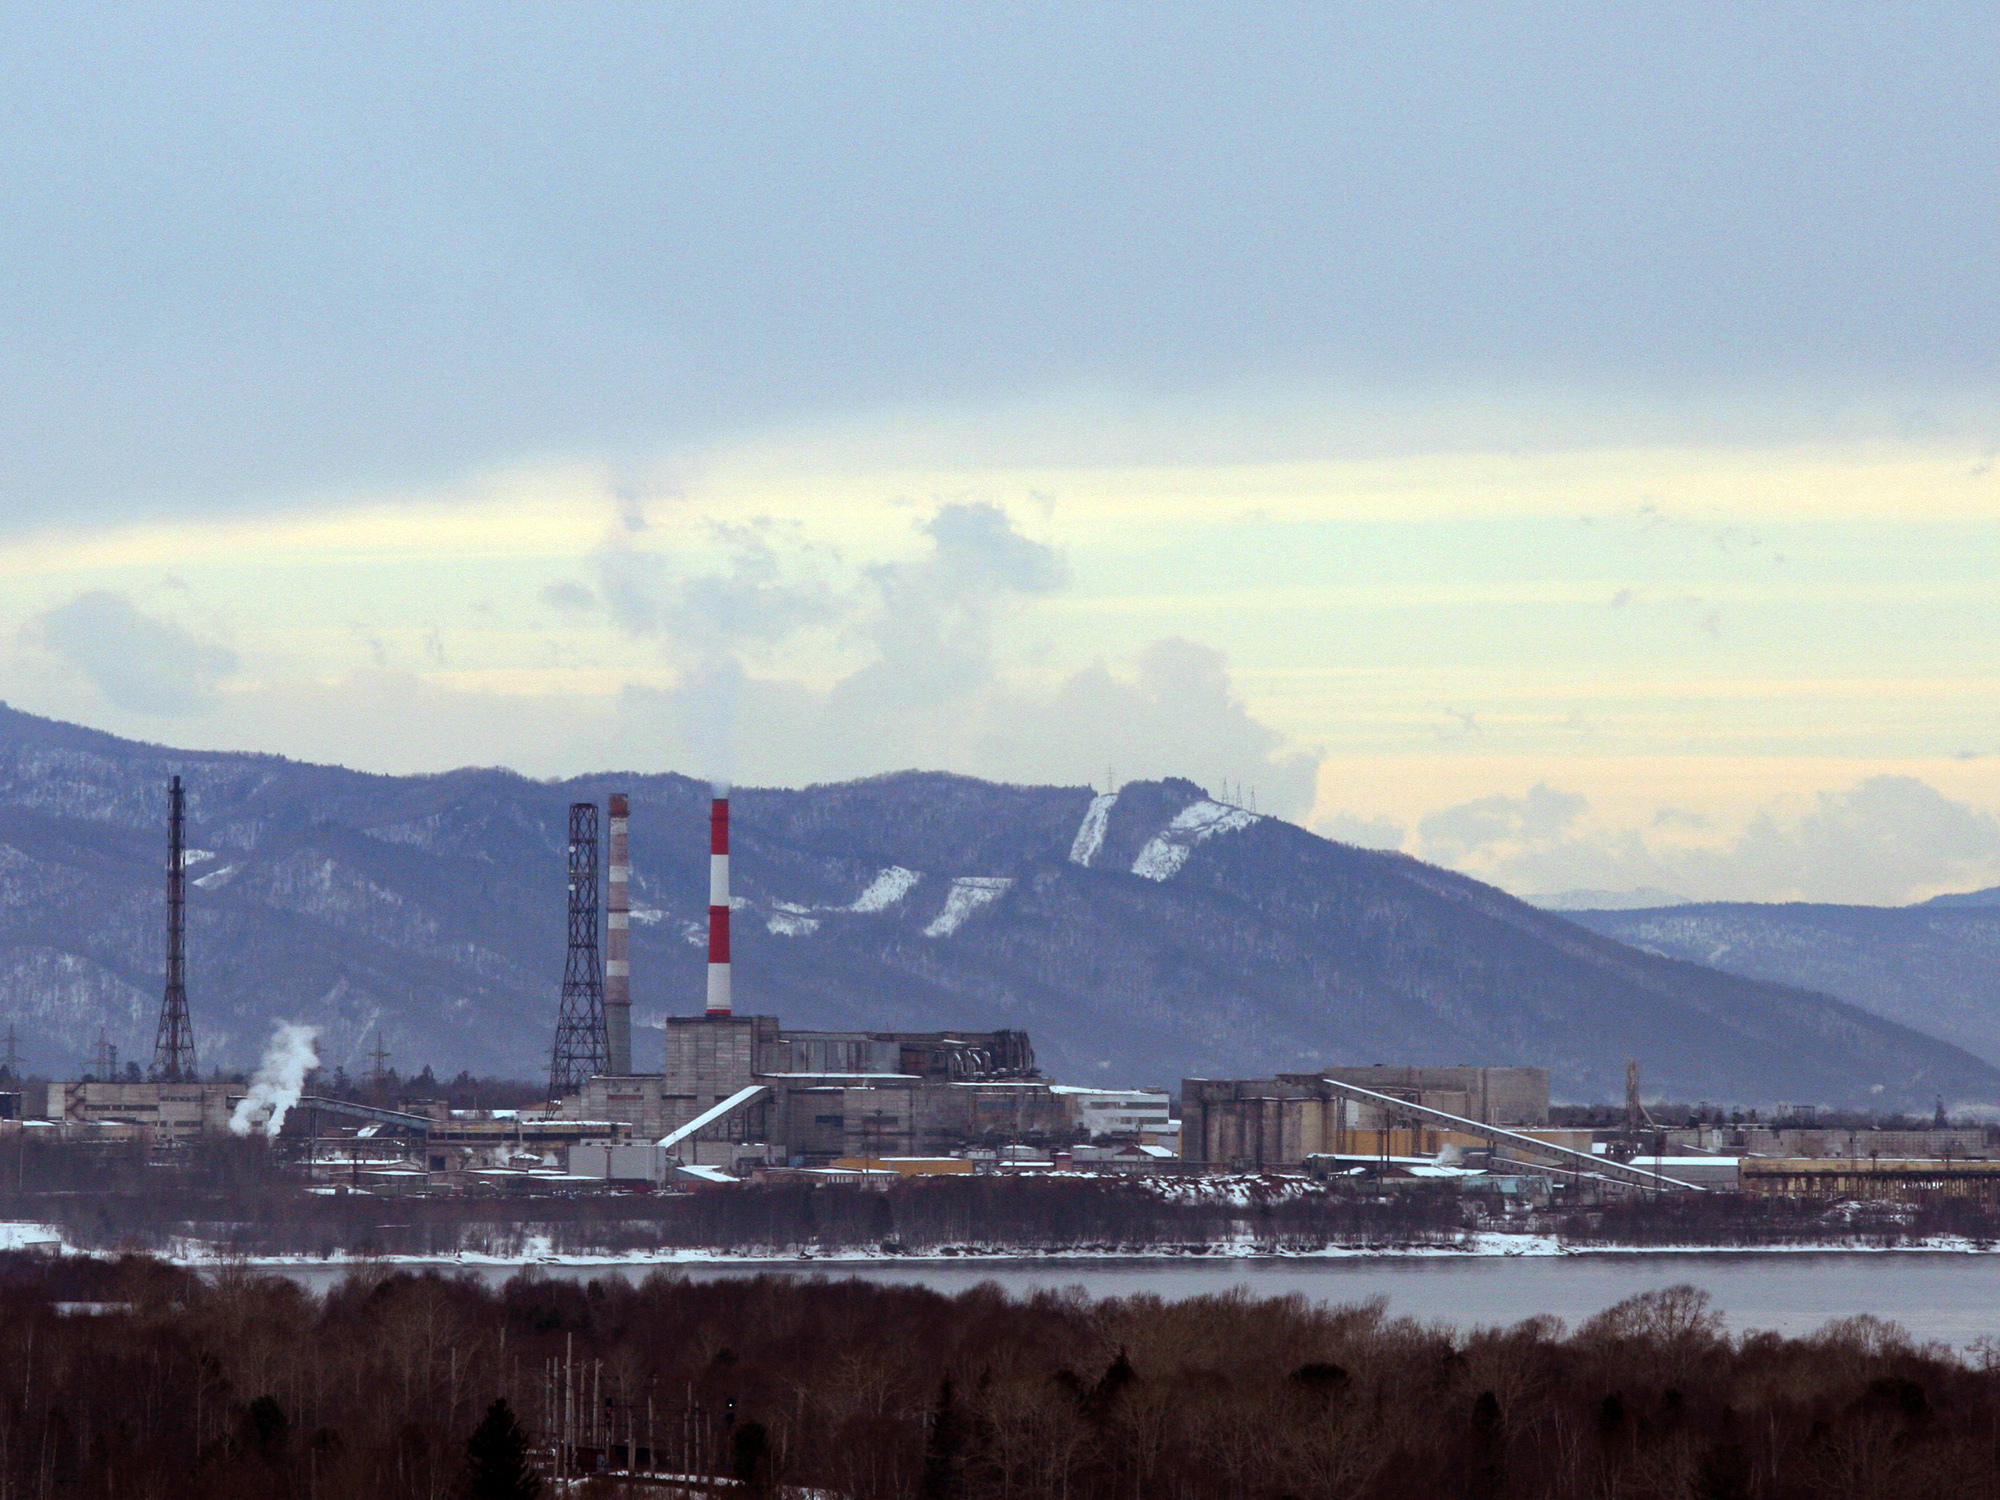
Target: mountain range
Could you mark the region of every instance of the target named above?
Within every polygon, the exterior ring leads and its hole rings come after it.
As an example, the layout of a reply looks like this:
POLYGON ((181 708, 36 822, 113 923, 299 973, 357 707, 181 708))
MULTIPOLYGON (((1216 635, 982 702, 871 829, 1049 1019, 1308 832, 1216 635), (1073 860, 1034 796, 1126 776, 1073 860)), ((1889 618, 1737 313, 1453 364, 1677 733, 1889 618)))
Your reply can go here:
POLYGON ((1641 909, 1566 910, 1564 916, 1601 934, 1657 954, 1695 962, 1749 977, 1834 992, 1886 1017, 1926 1031, 1995 1063, 2000 1063, 2000 889, 1941 896, 1910 907, 1882 907, 1800 903, 1705 903, 1641 909))
MULTIPOLYGON (((1186 780, 1131 783, 1112 793, 911 772, 803 789, 740 789, 733 795, 737 1006, 803 1026, 862 1029, 1021 1028, 1031 1032, 1046 1072, 1071 1082, 1172 1084, 1184 1076, 1261 1076, 1343 1062, 1532 1063, 1549 1067, 1558 1097, 1617 1098, 1628 1057, 1641 1060, 1650 1094, 1721 1102, 1907 1105, 2000 1099, 2000 1070, 1957 1047, 1828 995, 1647 952, 1407 855, 1347 846, 1215 799, 1186 780)), ((566 807, 622 789, 632 794, 635 1058, 657 1067, 661 1018, 701 1007, 708 785, 680 774, 596 775, 545 783, 493 768, 397 778, 238 753, 200 753, 146 745, 0 707, 0 1018, 43 1072, 83 1067, 101 1028, 127 1059, 149 1059, 163 948, 165 782, 176 773, 189 785, 189 992, 204 1064, 248 1065, 278 1017, 319 1025, 324 1060, 358 1070, 379 1039, 395 1066, 532 1077, 544 1073, 564 955, 566 807)))

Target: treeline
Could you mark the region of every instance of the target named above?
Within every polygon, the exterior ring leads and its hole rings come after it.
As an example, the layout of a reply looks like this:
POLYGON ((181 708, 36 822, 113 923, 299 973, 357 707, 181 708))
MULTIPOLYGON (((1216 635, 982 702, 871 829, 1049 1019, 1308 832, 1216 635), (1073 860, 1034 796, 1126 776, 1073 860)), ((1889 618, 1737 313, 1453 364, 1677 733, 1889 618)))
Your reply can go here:
MULTIPOLYGON (((1430 1188, 1373 1193, 1348 1185, 1306 1186, 1297 1179, 1166 1180, 982 1175, 911 1179, 881 1191, 838 1186, 743 1186, 668 1194, 605 1192, 393 1197, 307 1191, 259 1141, 203 1140, 179 1163, 152 1162, 138 1146, 86 1147, 32 1143, 0 1154, 0 1218, 49 1223, 82 1248, 168 1253, 204 1246, 243 1256, 450 1256, 464 1251, 513 1258, 545 1252, 581 1255, 696 1249, 795 1255, 881 1251, 917 1254, 1025 1251, 1298 1253, 1328 1248, 1455 1247, 1494 1221, 1483 1202, 1430 1188)), ((1810 1243, 1886 1248, 1946 1236, 2000 1244, 2000 1206, 1947 1196, 1865 1203, 1710 1193, 1605 1199, 1509 1221, 1509 1227, 1554 1235, 1572 1247, 1661 1246, 1749 1247, 1810 1243)))
MULTIPOLYGON (((605 1462, 740 1479, 744 1496, 816 1494, 847 1500, 1510 1500, 1962 1496, 2000 1494, 2000 1369, 1972 1366, 1872 1319, 1845 1320, 1807 1339, 1728 1335, 1700 1292, 1684 1287, 1646 1293, 1568 1330, 1553 1318, 1462 1334, 1389 1319, 1381 1309, 1224 1295, 1177 1302, 1044 1293, 1017 1302, 989 1285, 951 1298, 919 1288, 776 1277, 576 1283, 520 1276, 498 1289, 431 1275, 356 1275, 319 1300, 287 1281, 232 1274, 208 1282, 141 1259, 76 1265, 0 1256, 0 1495, 27 1500, 113 1495, 125 1500, 436 1500, 467 1493, 471 1435, 517 1426, 544 1478, 561 1451, 572 1471, 605 1462)), ((593 1480, 582 1493, 617 1496, 617 1481, 593 1480)))
POLYGON ((2000 1206, 1937 1193, 1923 1194, 1910 1201, 1830 1201, 1717 1192, 1622 1198, 1568 1210, 1556 1222, 1564 1242, 1573 1248, 1671 1246, 1747 1248, 1824 1242, 1880 1250, 1951 1236, 1987 1246, 2000 1241, 2000 1206))
POLYGON ((305 1192, 257 1141, 203 1141, 181 1167, 165 1168, 123 1147, 91 1157, 56 1147, 30 1147, 26 1190, 12 1191, 0 1160, 0 1217, 51 1223, 81 1247, 168 1253, 191 1240, 242 1256, 451 1255, 464 1250, 514 1258, 544 1247, 556 1253, 607 1254, 665 1249, 715 1249, 785 1253, 878 1250, 930 1253, 948 1249, 1144 1250, 1165 1245, 1199 1251, 1242 1245, 1273 1253, 1337 1246, 1456 1245, 1465 1235, 1466 1209, 1453 1197, 1423 1193, 1372 1199, 1275 1183, 1221 1196, 1124 1180, 971 1175, 913 1179, 880 1191, 841 1186, 743 1186, 674 1194, 590 1193, 562 1195, 398 1198, 305 1192))

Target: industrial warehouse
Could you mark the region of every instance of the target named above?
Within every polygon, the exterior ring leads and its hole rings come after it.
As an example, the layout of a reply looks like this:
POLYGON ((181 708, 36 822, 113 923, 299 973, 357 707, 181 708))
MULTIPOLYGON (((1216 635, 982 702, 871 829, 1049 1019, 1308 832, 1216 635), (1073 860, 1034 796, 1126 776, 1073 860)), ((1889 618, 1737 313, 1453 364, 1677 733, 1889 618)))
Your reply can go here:
POLYGON ((630 797, 615 792, 601 809, 584 801, 568 807, 566 948, 545 1105, 511 1110, 455 1110, 434 1102, 391 1106, 311 1093, 303 1070, 288 1085, 201 1078, 186 985, 186 794, 178 776, 168 786, 165 972, 150 1075, 104 1066, 92 1075, 0 1095, 0 1129, 60 1140, 136 1141, 171 1154, 201 1137, 262 1129, 313 1179, 338 1190, 382 1193, 696 1191, 756 1183, 882 1185, 907 1178, 972 1173, 1285 1174, 1358 1191, 1458 1190, 1530 1205, 1567 1194, 1744 1192, 1793 1197, 1884 1199, 1917 1192, 2000 1200, 2000 1148, 1987 1128, 1885 1131, 1760 1125, 1661 1129, 1638 1102, 1635 1064, 1622 1123, 1596 1130, 1552 1124, 1548 1072, 1531 1066, 1369 1064, 1249 1079, 1185 1079, 1177 1092, 1064 1085, 1041 1075, 1031 1038, 1021 1030, 841 1031, 790 1028, 779 1015, 738 1013, 731 952, 730 799, 719 786, 710 800, 706 987, 700 1014, 665 1016, 657 1058, 635 1058, 632 1019, 630 797))

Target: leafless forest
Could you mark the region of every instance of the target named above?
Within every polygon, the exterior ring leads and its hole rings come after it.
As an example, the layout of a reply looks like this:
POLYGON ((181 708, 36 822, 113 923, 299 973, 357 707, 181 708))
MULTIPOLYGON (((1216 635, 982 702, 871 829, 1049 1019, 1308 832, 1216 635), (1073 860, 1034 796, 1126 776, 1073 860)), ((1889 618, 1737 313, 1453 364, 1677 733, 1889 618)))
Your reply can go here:
MULTIPOLYGON (((579 1443, 574 1462, 625 1461, 742 1481, 743 1493, 935 1500, 1217 1500, 1360 1497, 1947 1497, 2000 1494, 2000 1368, 1961 1361, 1866 1318, 1832 1325, 1810 1339, 1729 1335, 1692 1288, 1648 1292, 1569 1331, 1549 1318, 1462 1336, 1387 1319, 1380 1309, 1225 1296, 1174 1303, 1049 1294, 1012 1302, 991 1286, 950 1297, 917 1288, 778 1278, 579 1283, 521 1275, 498 1290, 438 1275, 361 1271, 319 1300, 287 1281, 235 1272, 205 1280, 145 1258, 53 1263, 18 1254, 0 1259, 0 1498, 115 1496, 122 1500, 438 1500, 466 1493, 468 1438, 502 1398, 539 1449, 563 1422, 579 1443)), ((618 1495, 619 1481, 598 1479, 582 1492, 618 1495)))

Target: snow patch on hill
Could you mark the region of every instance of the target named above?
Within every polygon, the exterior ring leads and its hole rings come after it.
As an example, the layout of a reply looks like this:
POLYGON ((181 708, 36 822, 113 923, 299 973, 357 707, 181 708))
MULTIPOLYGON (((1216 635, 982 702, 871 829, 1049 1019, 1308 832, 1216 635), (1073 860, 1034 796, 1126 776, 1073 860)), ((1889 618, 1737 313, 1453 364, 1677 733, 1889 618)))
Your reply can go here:
POLYGON ((881 912, 901 901, 921 879, 921 873, 899 866, 890 866, 880 871, 856 899, 845 908, 849 912, 868 914, 881 912))
POLYGON ((977 910, 995 900, 1015 884, 1012 877, 959 877, 954 879, 943 908, 935 919, 924 928, 924 935, 933 938, 952 934, 977 910))
POLYGON ((1089 867, 1104 842, 1111 812, 1118 799, 1118 793, 1115 791, 1094 796, 1086 811, 1074 838, 1068 858, 1074 864, 1089 867))
POLYGON ((1195 847, 1216 834, 1243 830, 1260 821, 1260 817, 1243 809, 1201 799, 1182 809, 1167 826, 1143 847, 1132 866, 1132 873, 1156 881, 1164 881, 1178 873, 1195 847))
POLYGON ((766 918, 766 930, 774 935, 790 937, 807 936, 816 931, 820 925, 819 920, 809 914, 811 909, 787 902, 773 902, 773 908, 766 918))

